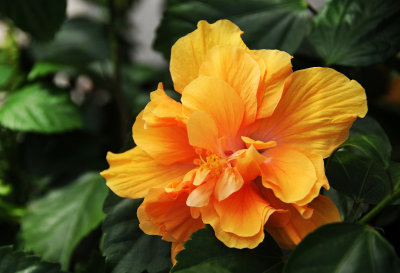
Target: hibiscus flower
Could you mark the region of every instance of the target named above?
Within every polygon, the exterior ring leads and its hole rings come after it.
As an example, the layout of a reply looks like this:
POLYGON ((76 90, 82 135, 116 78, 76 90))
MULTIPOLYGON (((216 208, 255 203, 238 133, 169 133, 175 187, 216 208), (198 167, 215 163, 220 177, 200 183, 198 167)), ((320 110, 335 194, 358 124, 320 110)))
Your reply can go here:
POLYGON ((361 86, 333 69, 316 67, 293 72, 289 53, 276 50, 250 50, 241 39, 242 31, 234 24, 226 19, 210 24, 201 20, 196 30, 178 40, 172 48, 170 68, 175 90, 182 94, 180 103, 167 96, 160 82, 157 90, 151 93, 151 100, 137 118, 133 126, 133 139, 138 146, 121 154, 108 153, 107 158, 111 168, 102 172, 110 189, 120 196, 131 198, 145 198, 137 213, 141 228, 146 234, 161 235, 163 239, 172 242, 172 259, 182 248, 190 234, 208 224, 214 229, 216 237, 229 247, 242 248, 254 248, 262 241, 267 231, 282 248, 293 248, 306 235, 321 225, 340 220, 338 210, 328 197, 320 195, 321 186, 329 190, 329 184, 325 176, 323 159, 327 157, 347 138, 349 129, 356 118, 365 116, 367 109, 365 92, 361 86))

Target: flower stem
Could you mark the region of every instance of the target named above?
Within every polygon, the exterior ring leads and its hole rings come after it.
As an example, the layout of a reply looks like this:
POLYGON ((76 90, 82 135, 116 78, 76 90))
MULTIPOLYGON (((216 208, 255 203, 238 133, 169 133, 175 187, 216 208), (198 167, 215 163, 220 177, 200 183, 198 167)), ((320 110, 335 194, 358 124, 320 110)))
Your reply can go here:
POLYGON ((117 104, 120 116, 120 125, 122 144, 128 129, 129 123, 129 114, 127 106, 125 102, 122 90, 122 83, 121 62, 120 45, 118 40, 117 25, 117 16, 115 7, 114 0, 107 0, 109 15, 109 30, 111 54, 113 69, 112 82, 111 91, 117 104))
POLYGON ((398 198, 400 197, 400 188, 399 188, 392 194, 383 199, 380 203, 376 206, 362 218, 359 221, 359 223, 366 223, 373 219, 378 213, 382 211, 385 207, 389 205, 398 198))

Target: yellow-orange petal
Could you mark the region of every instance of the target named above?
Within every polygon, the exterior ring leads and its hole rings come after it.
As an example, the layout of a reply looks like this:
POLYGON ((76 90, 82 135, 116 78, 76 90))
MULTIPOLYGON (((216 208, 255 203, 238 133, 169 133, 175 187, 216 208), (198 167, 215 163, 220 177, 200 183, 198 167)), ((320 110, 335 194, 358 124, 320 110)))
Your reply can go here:
POLYGON ((287 52, 276 50, 266 50, 252 50, 251 53, 259 65, 261 72, 261 79, 257 94, 258 102, 257 119, 271 116, 277 105, 282 95, 284 81, 292 72, 291 56, 287 52))
POLYGON ((310 69, 300 70, 295 72, 286 80, 283 95, 272 116, 263 120, 256 132, 251 135, 252 139, 265 140, 277 140, 279 144, 283 143, 297 146, 312 153, 316 153, 326 158, 347 138, 349 129, 356 118, 357 117, 364 117, 367 111, 366 95, 363 88, 354 80, 350 80, 342 74, 332 69, 326 68, 308 68, 310 69))
POLYGON ((276 197, 287 203, 293 203, 304 199, 311 191, 317 180, 317 174, 312 160, 305 154, 288 145, 278 145, 277 147, 267 150, 262 154, 268 158, 261 165, 262 183, 264 187, 272 189, 276 197))
POLYGON ((204 183, 199 186, 192 191, 189 195, 186 202, 186 205, 192 207, 201 207, 205 206, 209 204, 209 201, 214 189, 215 181, 211 180, 204 183))
POLYGON ((246 248, 254 248, 258 246, 262 242, 264 238, 264 229, 265 228, 261 227, 259 232, 252 236, 247 237, 239 236, 233 233, 222 230, 220 223, 220 219, 212 204, 209 204, 208 206, 200 208, 201 215, 204 223, 209 224, 213 227, 216 237, 227 246, 233 248, 237 248, 241 249, 246 248))
POLYGON ((200 66, 203 62, 209 52, 210 49, 217 45, 230 45, 241 48, 247 48, 241 38, 242 31, 234 24, 228 20, 220 20, 212 24, 205 21, 199 21, 196 30, 181 38, 172 46, 171 53, 170 70, 176 92, 182 93, 182 92, 186 85, 187 85, 198 76, 200 66))
POLYGON ((222 201, 214 200, 213 204, 219 218, 221 229, 226 232, 232 233, 241 237, 250 237, 258 234, 271 214, 276 211, 269 204, 260 194, 255 183, 245 183, 241 189, 222 201))
POLYGON ((184 249, 184 243, 178 242, 173 242, 171 246, 171 260, 173 265, 175 265, 177 261, 176 259, 176 255, 181 251, 184 249))
POLYGON ((181 126, 168 124, 165 126, 151 127, 145 128, 145 122, 143 119, 143 110, 137 117, 132 129, 132 135, 135 143, 157 161, 162 164, 167 165, 179 162, 186 163, 193 162, 193 159, 198 157, 189 142, 186 128, 181 126))
POLYGON ((227 167, 219 177, 216 183, 214 191, 214 194, 217 200, 220 201, 224 200, 232 194, 238 191, 243 186, 244 182, 243 178, 239 172, 236 167, 227 167))
POLYGON ((196 111, 202 111, 206 112, 214 119, 219 130, 219 136, 235 136, 242 123, 244 112, 244 105, 242 100, 238 94, 234 91, 232 87, 222 80, 216 77, 200 76, 187 85, 182 94, 182 101, 184 114, 189 117, 196 111))
POLYGON ((187 130, 189 139, 189 143, 193 146, 203 148, 214 153, 218 153, 218 128, 214 120, 207 112, 201 111, 195 111, 189 118, 187 122, 187 130))
POLYGON ((260 80, 260 69, 257 62, 247 53, 248 51, 244 49, 236 47, 220 46, 216 46, 211 49, 204 61, 201 65, 199 71, 199 75, 210 76, 214 76, 223 80, 231 86, 239 95, 243 101, 245 106, 245 111, 243 124, 247 125, 255 121, 257 110, 257 92, 260 80))
POLYGON ((311 190, 303 199, 296 201, 296 205, 300 206, 304 206, 310 202, 319 195, 321 187, 323 187, 328 190, 330 186, 329 185, 328 181, 325 174, 324 161, 321 155, 315 154, 307 154, 307 156, 312 162, 316 171, 317 179, 314 185, 311 190))
POLYGON ((100 173, 107 180, 107 185, 113 192, 122 197, 135 198, 141 198, 145 196, 152 187, 162 187, 173 181, 182 179, 186 173, 192 169, 195 166, 191 164, 183 164, 179 163, 166 166, 159 163, 138 147, 136 147, 120 154, 116 154, 109 152, 107 155, 107 160, 110 166, 110 168, 100 173))
POLYGON ((167 193, 163 188, 152 188, 139 208, 137 213, 140 224, 140 228, 147 234, 152 235, 160 235, 164 237, 162 239, 173 242, 184 242, 189 239, 190 234, 205 226, 200 219, 195 219, 191 217, 190 208, 185 205, 188 194, 188 191, 183 190, 171 193, 167 193))
POLYGON ((157 90, 151 92, 150 96, 151 100, 146 106, 143 112, 143 117, 142 117, 145 122, 145 127, 172 126, 184 126, 184 122, 185 118, 182 112, 182 105, 178 102, 167 96, 163 88, 162 83, 159 83, 157 90))
POLYGON ((254 140, 248 137, 244 136, 241 137, 241 138, 245 143, 247 148, 249 148, 253 145, 255 149, 261 150, 275 147, 277 145, 276 141, 271 140, 271 141, 266 142, 258 140, 254 140))
MULTIPOLYGON (((267 221, 266 227, 266 231, 271 234, 277 243, 284 249, 292 249, 307 235, 319 227, 325 224, 341 221, 339 213, 334 203, 326 196, 320 195, 310 203, 309 207, 313 209, 313 213, 310 219, 306 219, 294 209, 289 210, 291 214, 288 222, 280 226, 276 226, 277 222, 275 221, 274 225, 270 225, 267 221)), ((273 221, 274 214, 270 219, 273 221)))
POLYGON ((236 167, 245 181, 250 181, 254 179, 258 176, 260 175, 261 170, 260 166, 267 158, 258 152, 255 147, 252 145, 242 153, 236 158, 236 167))

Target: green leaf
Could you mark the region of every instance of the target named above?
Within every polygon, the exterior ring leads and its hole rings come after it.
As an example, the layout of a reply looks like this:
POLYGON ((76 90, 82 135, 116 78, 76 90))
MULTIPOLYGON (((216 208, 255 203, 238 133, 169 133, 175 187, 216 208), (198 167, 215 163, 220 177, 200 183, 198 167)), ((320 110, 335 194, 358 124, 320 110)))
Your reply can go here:
POLYGON ((107 194, 107 188, 103 179, 96 173, 87 173, 78 179, 72 184, 62 188, 53 191, 42 198, 31 203, 29 206, 27 214, 22 220, 22 237, 25 243, 25 250, 31 250, 48 261, 60 262, 63 269, 68 268, 69 262, 72 254, 79 241, 98 225, 103 219, 102 205, 107 194))
POLYGON ((75 65, 85 65, 91 62, 102 60, 105 60, 110 57, 110 51, 107 28, 103 23, 85 18, 73 18, 65 21, 60 30, 51 42, 43 43, 38 42, 33 44, 32 49, 35 59, 39 61, 58 64, 75 65))
POLYGON ((365 225, 345 223, 336 223, 321 227, 303 239, 291 254, 284 269, 284 273, 357 273, 361 272, 365 273, 396 272, 400 270, 398 258, 393 247, 376 231, 370 227, 365 225))
POLYGON ((0 14, 12 19, 16 26, 29 33, 35 38, 41 40, 47 40, 52 38, 63 22, 66 16, 66 0, 22 0, 0 0, 0 14))
POLYGON ((223 267, 233 273, 259 273, 282 263, 282 254, 279 248, 270 236, 266 235, 264 241, 256 249, 240 249, 230 248, 226 246, 216 238, 213 231, 209 226, 192 234, 191 239, 185 243, 185 249, 180 252, 176 258, 178 262, 170 272, 180 272, 184 269, 190 268, 196 265, 207 263, 217 266, 223 267))
POLYGON ((150 272, 148 273, 168 272, 171 267, 170 252, 170 244, 161 240, 160 236, 152 236, 146 235, 140 230, 138 220, 136 214, 137 209, 143 200, 139 199, 122 199, 110 192, 104 204, 104 211, 107 215, 103 223, 102 229, 104 233, 103 254, 106 258, 107 265, 112 269, 112 273, 123 273, 128 272, 133 273, 150 272))
POLYGON ((230 273, 231 271, 217 265, 215 265, 211 263, 203 263, 196 265, 179 271, 176 273, 200 273, 204 272, 211 273, 230 273))
POLYGON ((36 63, 35 63, 32 69, 29 73, 28 76, 28 80, 30 80, 31 81, 41 77, 46 76, 50 74, 54 74, 56 72, 65 68, 65 66, 63 65, 45 62, 38 62, 36 63))
POLYGON ((357 120, 351 130, 349 139, 336 151, 332 154, 328 161, 326 168, 326 173, 332 187, 359 202, 376 204, 390 193, 392 186, 387 171, 390 161, 391 145, 384 131, 374 119, 365 117, 367 118, 357 120))
POLYGON ((384 1, 376 0, 330 0, 325 7, 313 20, 313 28, 309 38, 311 43, 319 54, 328 65, 366 66, 380 62, 396 54, 400 48, 400 2, 397 0, 388 0, 384 1))
POLYGON ((171 47, 177 39, 196 29, 197 22, 200 20, 207 20, 210 24, 220 19, 229 19, 239 26, 244 32, 243 38, 248 47, 252 49, 278 49, 286 51, 290 53, 294 53, 301 43, 306 34, 309 32, 309 17, 306 2, 302 0, 239 0, 235 1, 229 0, 168 0, 161 24, 157 32, 157 36, 154 44, 154 48, 163 53, 165 58, 169 59, 170 51, 171 47))
POLYGON ((344 147, 349 146, 353 147, 359 150, 369 157, 374 157, 380 159, 386 169, 389 165, 392 149, 390 141, 388 137, 385 132, 376 120, 368 116, 364 118, 356 120, 351 129, 349 139, 344 143, 344 147))
POLYGON ((40 259, 31 255, 28 255, 22 252, 14 252, 11 246, 2 246, 0 249, 0 273, 59 273, 63 272, 59 270, 59 265, 39 261, 40 259))
POLYGON ((68 94, 59 93, 55 93, 40 84, 35 84, 27 86, 22 89, 11 94, 7 97, 6 101, 0 109, 0 124, 10 129, 22 131, 29 131, 45 133, 50 133, 61 132, 69 130, 78 129, 83 126, 83 122, 80 113, 77 108, 70 100, 68 94))

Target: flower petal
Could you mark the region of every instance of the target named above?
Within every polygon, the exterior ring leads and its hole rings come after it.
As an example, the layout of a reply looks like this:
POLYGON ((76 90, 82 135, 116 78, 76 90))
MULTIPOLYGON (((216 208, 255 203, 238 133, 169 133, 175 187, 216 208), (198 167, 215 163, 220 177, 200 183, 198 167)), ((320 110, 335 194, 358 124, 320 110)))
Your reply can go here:
POLYGON ((214 200, 214 207, 219 217, 221 229, 226 232, 229 232, 241 237, 250 237, 258 234, 271 214, 276 211, 263 198, 259 193, 254 183, 246 183, 240 190, 231 195, 227 198, 221 201, 214 200))
POLYGON ((182 190, 177 192, 167 193, 163 188, 153 188, 145 198, 137 212, 140 223, 140 228, 146 233, 150 235, 160 235, 164 237, 162 239, 173 242, 180 242, 182 243, 189 239, 190 234, 196 231, 204 226, 201 220, 192 218, 189 207, 185 205, 188 194, 188 191, 182 190))
POLYGON ((132 129, 132 135, 135 142, 138 146, 149 154, 149 155, 162 164, 167 165, 178 162, 191 163, 197 156, 193 148, 189 143, 189 141, 186 128, 178 125, 174 126, 170 124, 162 127, 151 127, 145 128, 145 122, 143 119, 143 111, 137 117, 132 129))
POLYGON ((254 179, 258 176, 260 175, 261 168, 260 167, 261 163, 265 161, 266 157, 259 153, 253 145, 252 145, 247 149, 246 149, 244 153, 240 154, 236 159, 236 167, 245 181, 250 181, 254 179))
POLYGON ((298 146, 313 153, 317 153, 326 158, 347 138, 349 129, 357 116, 364 117, 367 111, 366 96, 363 88, 355 81, 350 81, 348 78, 332 69, 326 68, 310 68, 292 73, 285 83, 284 93, 279 103, 272 116, 264 120, 256 132, 251 135, 253 139, 266 141, 269 140, 276 140, 278 144, 287 143, 298 146))
POLYGON ((261 75, 262 79, 259 87, 257 96, 258 100, 258 107, 257 118, 263 118, 271 116, 277 105, 282 95, 284 81, 292 72, 291 56, 287 52, 276 50, 252 50, 251 52, 259 64, 261 71, 261 75))
POLYGON ((232 194, 238 191, 243 186, 244 182, 244 181, 241 175, 235 167, 227 167, 220 176, 216 183, 214 191, 214 194, 218 201, 222 201, 228 197, 232 194))
POLYGON ((145 128, 151 127, 166 126, 184 126, 184 118, 182 111, 182 105, 178 102, 167 96, 163 88, 162 82, 161 84, 160 82, 156 91, 151 92, 150 96, 151 100, 146 106, 143 112, 143 119, 145 122, 145 128))
POLYGON ((268 158, 261 166, 262 182, 265 187, 273 190, 275 196, 284 202, 291 203, 304 199, 311 191, 317 180, 317 174, 313 162, 303 153, 287 145, 278 145, 277 147, 267 150, 262 154, 268 158))
POLYGON ((252 236, 247 237, 239 236, 233 233, 222 230, 220 223, 220 219, 215 209, 211 203, 208 206, 200 208, 201 213, 202 217, 204 223, 209 224, 213 227, 216 237, 221 241, 227 246, 231 248, 240 248, 238 249, 247 248, 254 248, 258 246, 262 242, 264 238, 264 229, 265 228, 261 227, 258 233, 252 236))
POLYGON ((201 111, 195 111, 189 118, 187 122, 187 130, 189 139, 189 143, 193 146, 203 148, 214 153, 218 153, 218 128, 214 120, 207 112, 201 111))
POLYGON ((244 125, 252 123, 255 119, 257 112, 257 92, 260 80, 260 70, 257 62, 243 49, 235 47, 217 46, 211 49, 203 63, 200 65, 199 75, 210 76, 214 76, 223 80, 231 86, 239 95, 242 99, 245 106, 244 125))
POLYGON ((187 172, 195 166, 191 164, 176 164, 165 166, 157 162, 139 147, 137 147, 120 154, 116 154, 109 152, 107 155, 107 160, 110 165, 110 168, 100 173, 107 181, 107 185, 113 192, 122 197, 135 198, 141 198, 145 196, 152 187, 162 187, 173 181, 182 179, 187 172))
POLYGON ((269 222, 275 221, 274 216, 277 214, 272 215, 266 226, 266 231, 271 234, 280 247, 286 249, 292 249, 308 234, 319 227, 325 224, 341 221, 339 212, 334 203, 326 196, 320 195, 309 204, 310 208, 314 210, 310 219, 306 219, 298 212, 294 208, 290 209, 291 217, 290 215, 289 221, 279 226, 277 220, 272 226, 269 222))
POLYGON ((182 101, 184 114, 189 117, 196 111, 204 111, 211 115, 215 121, 219 130, 219 136, 235 136, 238 130, 241 125, 244 113, 244 105, 242 100, 238 94, 229 85, 219 78, 204 76, 200 76, 192 81, 184 90, 182 94, 182 101))
POLYGON ((205 206, 209 204, 210 197, 212 194, 214 189, 215 181, 211 180, 204 183, 203 183, 192 191, 189 195, 186 202, 186 205, 192 207, 201 207, 205 206))
POLYGON ((246 48, 246 47, 241 38, 242 31, 234 24, 228 20, 220 20, 212 24, 205 21, 199 21, 197 25, 197 29, 191 33, 181 38, 172 46, 171 53, 170 71, 174 84, 175 90, 180 93, 182 92, 186 85, 187 85, 198 76, 200 66, 206 57, 210 49, 217 45, 231 45, 242 48, 246 48))

